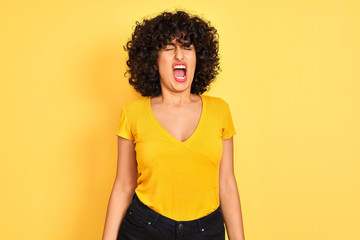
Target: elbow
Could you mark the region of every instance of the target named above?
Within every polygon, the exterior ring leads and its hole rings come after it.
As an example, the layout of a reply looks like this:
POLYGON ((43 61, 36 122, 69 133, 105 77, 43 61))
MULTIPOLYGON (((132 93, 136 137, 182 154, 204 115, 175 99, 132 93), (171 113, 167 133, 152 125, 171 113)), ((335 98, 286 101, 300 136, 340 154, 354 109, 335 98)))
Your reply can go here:
POLYGON ((130 195, 133 195, 137 186, 137 184, 135 183, 126 182, 118 180, 115 180, 113 188, 114 191, 119 192, 130 195))
POLYGON ((220 183, 219 186, 219 190, 220 194, 222 192, 237 191, 237 183, 235 177, 230 177, 220 183))

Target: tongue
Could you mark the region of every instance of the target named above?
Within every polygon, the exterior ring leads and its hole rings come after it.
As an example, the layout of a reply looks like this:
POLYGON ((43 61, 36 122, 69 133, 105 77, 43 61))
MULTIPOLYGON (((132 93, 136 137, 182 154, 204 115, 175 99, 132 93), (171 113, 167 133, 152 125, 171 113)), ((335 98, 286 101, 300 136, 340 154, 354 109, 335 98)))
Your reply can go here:
POLYGON ((185 70, 179 69, 175 69, 174 71, 174 75, 178 77, 184 77, 185 75, 185 70))

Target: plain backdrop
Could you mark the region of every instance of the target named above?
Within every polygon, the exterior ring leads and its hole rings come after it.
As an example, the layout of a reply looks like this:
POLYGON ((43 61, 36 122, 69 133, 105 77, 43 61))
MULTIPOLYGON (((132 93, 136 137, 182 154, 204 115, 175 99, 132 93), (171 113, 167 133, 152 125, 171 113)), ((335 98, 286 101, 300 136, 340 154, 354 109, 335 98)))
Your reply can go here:
POLYGON ((183 9, 206 19, 217 28, 220 36, 220 54, 222 71, 206 94, 221 97, 229 103, 237 133, 234 137, 234 164, 241 202, 246 240, 359 240, 360 190, 359 162, 360 158, 360 95, 360 46, 360 3, 356 0, 262 0, 221 1, 207 0, 103 1, 79 0, 31 1, 3 1, 0 5, 0 135, 0 239, 99 240, 102 234, 107 205, 116 171, 117 141, 116 132, 118 125, 120 110, 124 103, 141 97, 128 83, 124 76, 126 56, 123 46, 128 41, 137 21, 154 16, 165 10, 183 9))

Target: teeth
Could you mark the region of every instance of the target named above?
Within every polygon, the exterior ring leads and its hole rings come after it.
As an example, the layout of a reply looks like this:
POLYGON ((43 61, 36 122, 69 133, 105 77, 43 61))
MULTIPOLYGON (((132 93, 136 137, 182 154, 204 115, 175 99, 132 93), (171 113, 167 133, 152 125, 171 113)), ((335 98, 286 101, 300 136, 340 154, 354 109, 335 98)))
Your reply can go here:
POLYGON ((173 68, 175 69, 185 69, 187 68, 183 65, 178 65, 173 68))

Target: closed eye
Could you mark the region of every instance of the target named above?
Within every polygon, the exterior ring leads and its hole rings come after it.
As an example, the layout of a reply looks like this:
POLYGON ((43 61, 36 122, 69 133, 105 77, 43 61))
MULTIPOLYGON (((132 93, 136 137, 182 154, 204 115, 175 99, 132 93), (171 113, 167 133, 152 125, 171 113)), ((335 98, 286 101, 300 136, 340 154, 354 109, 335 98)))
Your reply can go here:
POLYGON ((193 44, 192 44, 187 43, 182 46, 187 50, 192 50, 193 46, 193 44))
MULTIPOLYGON (((174 45, 175 44, 169 43, 171 44, 167 44, 167 46, 163 49, 166 51, 170 51, 175 50, 174 45)), ((185 44, 187 45, 183 45, 182 48, 187 50, 191 50, 193 49, 193 45, 191 44, 185 44)))

